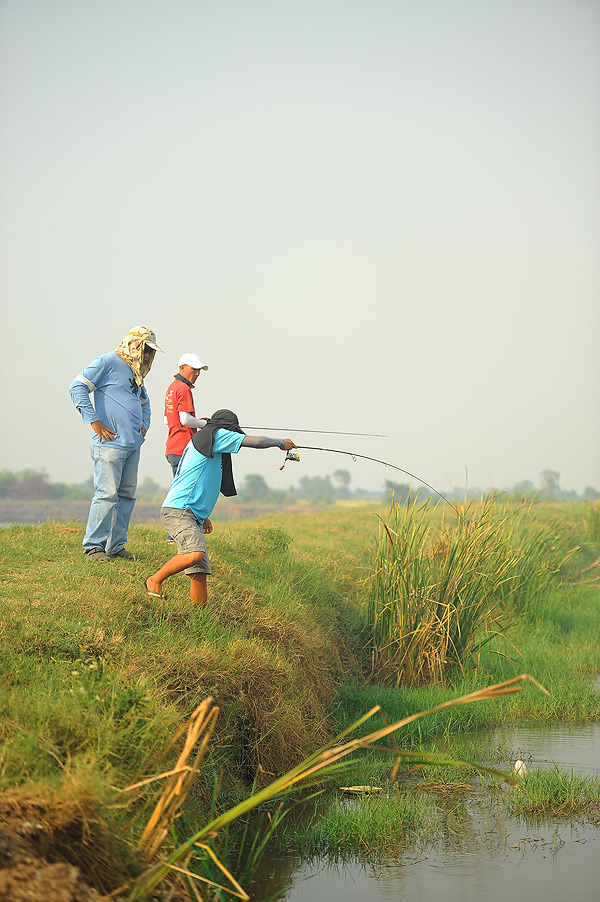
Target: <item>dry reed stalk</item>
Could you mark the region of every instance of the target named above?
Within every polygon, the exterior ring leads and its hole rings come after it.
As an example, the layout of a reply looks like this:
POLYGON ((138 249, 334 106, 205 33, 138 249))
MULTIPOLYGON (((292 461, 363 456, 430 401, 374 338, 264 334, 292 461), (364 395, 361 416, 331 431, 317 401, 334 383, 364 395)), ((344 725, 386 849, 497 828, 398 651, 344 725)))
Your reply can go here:
POLYGON ((168 833, 168 826, 181 807, 203 760, 216 724, 219 708, 213 705, 212 698, 207 697, 196 709, 189 718, 186 739, 175 768, 162 774, 139 781, 126 787, 124 791, 131 791, 155 780, 168 778, 158 800, 155 808, 143 832, 138 844, 139 851, 148 859, 152 859, 160 849, 168 833), (201 741, 192 765, 186 763, 201 737, 201 741))
POLYGON ((600 576, 595 578, 573 582, 570 583, 570 586, 576 587, 583 586, 587 586, 595 584, 600 582, 600 576))
POLYGON ((582 574, 588 572, 597 567, 600 566, 600 558, 598 558, 598 559, 588 566, 579 571, 581 575, 582 574))
MULTIPOLYGON (((232 889, 193 872, 186 867, 179 867, 175 865, 169 865, 170 871, 177 876, 181 875, 192 878, 217 890, 222 890, 230 895, 243 900, 243 902, 247 902, 250 898, 233 876, 223 865, 209 846, 201 843, 196 843, 193 848, 201 849, 215 864, 220 871, 227 877, 234 889, 232 889)), ((194 883, 190 881, 188 885, 192 890, 197 899, 203 901, 194 883)), ((189 854, 187 861, 191 856, 189 854)))
MULTIPOLYGON (((520 683, 527 681, 533 682, 542 692, 549 696, 549 692, 534 678, 527 674, 523 674, 519 676, 451 700, 439 704, 423 712, 419 712, 390 725, 373 732, 361 738, 323 752, 317 764, 303 772, 301 779, 305 779, 313 773, 340 760, 349 754, 361 748, 369 747, 379 740, 386 737, 402 727, 424 716, 447 708, 503 696, 521 691, 520 683)), ((380 710, 380 706, 376 706, 361 719, 362 722, 380 710)), ((518 786, 518 781, 507 775, 501 775, 506 781, 518 786)), ((402 751, 401 756, 407 754, 402 751)), ((484 771, 488 768, 479 768, 484 771)))

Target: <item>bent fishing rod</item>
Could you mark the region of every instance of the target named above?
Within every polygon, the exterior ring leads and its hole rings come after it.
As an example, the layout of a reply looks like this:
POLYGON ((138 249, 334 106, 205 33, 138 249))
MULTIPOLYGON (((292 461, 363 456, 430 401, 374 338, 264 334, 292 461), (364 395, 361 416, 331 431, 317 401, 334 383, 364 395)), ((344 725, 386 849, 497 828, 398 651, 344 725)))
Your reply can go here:
POLYGON ((414 479, 431 490, 448 504, 455 512, 459 519, 463 519, 462 515, 454 504, 441 492, 420 477, 394 464, 372 457, 352 452, 336 449, 300 445, 296 448, 286 452, 283 464, 278 469, 283 470, 285 464, 288 460, 298 462, 300 461, 300 457, 296 450, 310 450, 328 452, 350 456, 355 460, 359 458, 378 463, 390 468, 397 470, 414 479))

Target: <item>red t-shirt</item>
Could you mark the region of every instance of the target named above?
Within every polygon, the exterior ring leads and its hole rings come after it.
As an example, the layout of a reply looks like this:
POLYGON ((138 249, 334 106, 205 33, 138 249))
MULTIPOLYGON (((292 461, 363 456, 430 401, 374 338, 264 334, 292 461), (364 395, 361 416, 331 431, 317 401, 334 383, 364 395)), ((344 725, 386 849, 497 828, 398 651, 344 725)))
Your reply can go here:
POLYGON ((181 425, 179 411, 191 413, 195 417, 195 408, 191 388, 187 383, 176 378, 167 389, 165 400, 164 417, 169 430, 166 445, 166 455, 172 454, 181 455, 193 435, 198 430, 181 425))

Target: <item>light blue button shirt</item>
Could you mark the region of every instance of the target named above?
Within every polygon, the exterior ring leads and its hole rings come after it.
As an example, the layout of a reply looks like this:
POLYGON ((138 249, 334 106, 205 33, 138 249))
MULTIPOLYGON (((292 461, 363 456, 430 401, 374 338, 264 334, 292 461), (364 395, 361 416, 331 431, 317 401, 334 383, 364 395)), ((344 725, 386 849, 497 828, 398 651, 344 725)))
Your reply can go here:
MULTIPOLYGON (((135 381, 133 372, 127 363, 115 352, 95 358, 72 383, 69 390, 74 403, 86 424, 99 420, 116 434, 113 447, 128 450, 136 450, 144 441, 141 430, 142 424, 147 431, 150 425, 151 415, 149 399, 144 384, 138 386, 135 381), (94 405, 90 399, 90 392, 94 392, 94 405)), ((99 443, 98 437, 95 433, 92 442, 99 443)))

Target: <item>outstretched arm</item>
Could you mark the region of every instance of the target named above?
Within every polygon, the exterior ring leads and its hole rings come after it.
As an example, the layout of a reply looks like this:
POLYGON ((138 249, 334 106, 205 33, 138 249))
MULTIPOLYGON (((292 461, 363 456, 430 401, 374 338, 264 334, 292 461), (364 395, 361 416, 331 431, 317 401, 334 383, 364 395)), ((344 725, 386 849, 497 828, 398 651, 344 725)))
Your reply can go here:
POLYGON ((246 435, 242 442, 242 447, 250 447, 259 449, 263 449, 273 447, 277 447, 284 451, 288 451, 298 446, 289 438, 281 439, 264 436, 250 436, 246 435))

